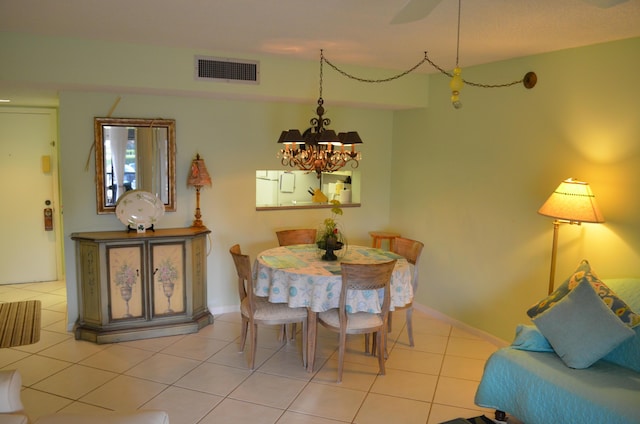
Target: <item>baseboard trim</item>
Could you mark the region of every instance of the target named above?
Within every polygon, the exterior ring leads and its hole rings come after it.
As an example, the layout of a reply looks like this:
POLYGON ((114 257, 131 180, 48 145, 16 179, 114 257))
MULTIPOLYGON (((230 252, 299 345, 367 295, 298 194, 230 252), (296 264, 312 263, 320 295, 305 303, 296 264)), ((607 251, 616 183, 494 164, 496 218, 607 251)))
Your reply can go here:
POLYGON ((495 345, 500 348, 510 345, 511 343, 484 331, 457 320, 430 307, 417 303, 413 304, 414 309, 424 313, 436 319, 446 322, 455 327, 472 334, 486 341, 495 345))
POLYGON ((239 305, 235 305, 231 306, 227 305, 228 306, 222 306, 213 308, 209 308, 210 311, 214 316, 234 312, 238 312, 240 309, 239 305))
MULTIPOLYGON (((510 345, 511 343, 479 329, 457 320, 444 314, 443 313, 425 305, 414 303, 413 305, 414 309, 424 313, 436 319, 446 322, 455 327, 465 331, 499 347, 504 347, 510 345)), ((223 306, 209 309, 214 316, 222 314, 239 311, 239 305, 233 306, 223 306)))

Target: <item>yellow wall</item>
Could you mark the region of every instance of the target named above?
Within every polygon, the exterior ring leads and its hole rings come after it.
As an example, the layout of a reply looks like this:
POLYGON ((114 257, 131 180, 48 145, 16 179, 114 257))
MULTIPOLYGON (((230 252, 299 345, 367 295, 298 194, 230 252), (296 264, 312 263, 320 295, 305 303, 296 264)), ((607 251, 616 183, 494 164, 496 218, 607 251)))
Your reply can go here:
POLYGON ((537 210, 562 180, 572 177, 589 182, 607 222, 603 224, 565 225, 560 227, 556 285, 561 284, 583 258, 588 259, 601 278, 640 275, 640 183, 640 87, 634 83, 633 72, 640 67, 640 38, 463 69, 463 77, 475 82, 490 83, 510 81, 533 69, 538 75, 538 85, 530 91, 522 87, 492 89, 465 87, 461 95, 463 109, 455 110, 449 102, 448 80, 443 76, 433 76, 430 82, 430 107, 420 110, 395 112, 394 129, 391 224, 397 231, 425 241, 417 302, 510 341, 517 323, 528 322, 525 310, 547 293, 552 236, 552 219, 537 214, 537 210))

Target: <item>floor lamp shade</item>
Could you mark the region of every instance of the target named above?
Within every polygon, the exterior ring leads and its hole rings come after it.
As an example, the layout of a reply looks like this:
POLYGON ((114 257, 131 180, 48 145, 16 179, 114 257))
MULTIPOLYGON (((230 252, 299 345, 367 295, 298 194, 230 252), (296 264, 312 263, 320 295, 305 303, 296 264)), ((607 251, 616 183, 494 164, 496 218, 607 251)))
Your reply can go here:
POLYGON ((577 222, 600 223, 604 222, 603 216, 599 209, 594 196, 588 183, 571 179, 567 179, 560 184, 538 211, 540 214, 561 220, 572 222, 577 222))
POLYGON ((563 222, 573 224, 581 224, 582 222, 593 223, 600 223, 604 222, 603 216, 599 209, 594 196, 590 188, 588 183, 571 179, 567 179, 561 183, 555 191, 550 196, 538 211, 542 215, 548 216, 554 218, 554 226, 550 274, 548 290, 549 295, 554 291, 554 279, 556 263, 558 234, 559 225, 563 222))

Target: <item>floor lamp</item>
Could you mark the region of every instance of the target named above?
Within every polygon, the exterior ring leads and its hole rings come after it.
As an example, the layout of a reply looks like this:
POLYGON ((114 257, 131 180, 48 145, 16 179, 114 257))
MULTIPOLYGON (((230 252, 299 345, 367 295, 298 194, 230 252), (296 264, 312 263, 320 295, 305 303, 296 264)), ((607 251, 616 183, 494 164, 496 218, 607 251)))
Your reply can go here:
POLYGON ((566 223, 579 225, 583 222, 592 223, 603 223, 604 219, 598 207, 594 196, 590 188, 588 183, 574 180, 570 178, 561 183, 555 191, 550 196, 538 211, 542 215, 554 218, 554 226, 549 284, 548 293, 550 294, 554 289, 554 279, 556 263, 557 246, 559 225, 562 223, 566 223))
POLYGON ((199 154, 197 154, 195 159, 193 159, 187 183, 187 187, 194 187, 196 190, 196 205, 195 218, 192 225, 194 227, 203 227, 204 225, 201 219, 200 206, 200 189, 205 186, 211 186, 212 184, 211 178, 207 170, 204 160, 200 158, 199 154))

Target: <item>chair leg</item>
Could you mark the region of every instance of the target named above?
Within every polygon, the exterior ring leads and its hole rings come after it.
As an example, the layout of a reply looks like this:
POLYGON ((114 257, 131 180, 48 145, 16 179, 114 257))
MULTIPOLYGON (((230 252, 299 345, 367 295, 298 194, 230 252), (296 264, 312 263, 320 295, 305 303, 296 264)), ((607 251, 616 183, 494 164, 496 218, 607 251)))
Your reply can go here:
POLYGON ((382 329, 376 333, 377 342, 378 346, 378 353, 377 351, 380 373, 380 375, 385 375, 386 370, 385 369, 386 345, 386 332, 382 329))
MULTIPOLYGON (((377 351, 377 333, 373 333, 372 344, 372 355, 376 356, 378 354, 377 351)), ((387 334, 385 331, 385 343, 384 358, 388 360, 388 351, 387 347, 388 343, 387 338, 387 334)))
POLYGON ((291 326, 291 328, 290 341, 294 341, 296 336, 297 328, 297 327, 296 323, 292 323, 291 326))
POLYGON ((406 316, 406 323, 407 331, 409 339, 409 345, 414 348, 414 339, 413 335, 412 316, 413 308, 412 306, 408 308, 407 307, 406 316))
POLYGON ((243 315, 242 319, 241 330, 241 334, 240 347, 239 352, 243 352, 245 347, 249 322, 243 315))
MULTIPOLYGON (((368 354, 370 353, 369 347, 370 341, 370 334, 368 333, 367 332, 364 336, 365 349, 365 353, 368 354)), ((372 353, 375 348, 375 342, 372 348, 373 350, 372 349, 372 353)))
POLYGON ((344 363, 344 359, 346 347, 346 332, 341 332, 339 336, 339 342, 338 375, 337 382, 340 383, 342 382, 343 369, 344 363))
POLYGON ((255 359, 257 351, 257 337, 258 325, 253 323, 252 322, 250 327, 251 343, 251 352, 249 360, 249 366, 252 371, 255 367, 255 359))
POLYGON ((304 318, 306 319, 302 322, 302 341, 303 361, 303 365, 306 370, 308 363, 307 351, 308 341, 308 318, 304 318))
POLYGON ((392 314, 391 310, 388 315, 388 333, 391 333, 392 331, 392 314))

